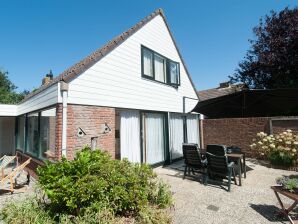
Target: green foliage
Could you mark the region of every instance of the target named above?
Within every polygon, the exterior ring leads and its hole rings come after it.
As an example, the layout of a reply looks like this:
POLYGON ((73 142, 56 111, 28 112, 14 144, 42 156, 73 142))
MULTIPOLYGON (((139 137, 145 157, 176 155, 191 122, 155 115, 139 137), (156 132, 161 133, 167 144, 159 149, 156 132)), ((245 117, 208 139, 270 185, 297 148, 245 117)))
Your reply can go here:
POLYGON ((271 11, 271 13, 260 19, 259 25, 252 30, 255 35, 255 40, 250 40, 251 45, 251 49, 248 50, 244 60, 240 62, 235 74, 229 77, 231 81, 244 83, 251 88, 258 89, 291 88, 298 88, 298 37, 297 33, 298 21, 298 7, 294 7, 293 9, 286 8, 278 12, 271 11))
POLYGON ((284 153, 276 150, 274 150, 268 154, 268 158, 270 162, 274 165, 278 165, 288 167, 293 166, 294 162, 294 157, 289 154, 284 153))
POLYGON ((25 200, 20 202, 10 203, 8 204, 1 210, 0 215, 0 220, 4 220, 6 222, 4 223, 17 224, 30 224, 34 223, 53 224, 55 223, 48 212, 45 211, 43 207, 38 205, 37 201, 33 198, 28 198, 25 200))
POLYGON ((22 93, 17 93, 14 91, 18 88, 9 80, 8 76, 8 72, 5 72, 0 70, 0 103, 7 104, 15 104, 21 101, 28 92, 29 91, 25 91, 22 93))
POLYGON ((138 217, 137 218, 137 223, 144 224, 170 224, 171 222, 171 217, 165 212, 163 210, 150 207, 144 207, 140 212, 138 217))
POLYGON ((91 151, 90 148, 86 148, 77 154, 73 161, 63 160, 55 163, 47 162, 46 166, 38 168, 39 185, 50 200, 48 206, 51 211, 55 213, 59 212, 62 213, 76 215, 81 215, 85 213, 87 209, 91 209, 96 212, 106 209, 112 212, 113 214, 126 216, 130 215, 137 216, 140 211, 144 208, 153 205, 163 207, 167 207, 172 203, 171 194, 166 185, 159 183, 153 170, 147 165, 134 164, 127 161, 113 160, 108 153, 99 150, 91 151))
POLYGON ((253 143, 250 146, 257 156, 264 159, 268 159, 273 165, 277 165, 289 167, 297 164, 298 160, 298 135, 294 134, 290 129, 286 131, 272 135, 268 135, 263 132, 257 133, 257 137, 253 139, 253 143))
POLYGON ((173 204, 172 194, 170 190, 170 187, 166 184, 162 182, 160 182, 157 189, 153 192, 151 200, 151 202, 158 206, 160 208, 167 208, 168 206, 173 204))
POLYGON ((276 180, 277 184, 281 185, 286 190, 287 190, 291 192, 296 192, 298 188, 298 180, 297 178, 281 177, 283 178, 279 178, 276 180))
POLYGON ((47 211, 46 207, 38 203, 36 198, 26 198, 21 201, 17 202, 13 202, 6 205, 4 207, 0 212, 0 222, 3 221, 4 223, 15 224, 53 224, 57 223, 64 224, 99 224, 97 223, 106 224, 126 224, 130 223, 141 224, 171 224, 171 219, 170 215, 163 210, 153 207, 144 207, 140 212, 137 217, 126 217, 116 216, 111 211, 107 209, 103 209, 100 211, 95 211, 91 208, 87 208, 83 214, 76 216, 65 214, 52 214, 47 211))

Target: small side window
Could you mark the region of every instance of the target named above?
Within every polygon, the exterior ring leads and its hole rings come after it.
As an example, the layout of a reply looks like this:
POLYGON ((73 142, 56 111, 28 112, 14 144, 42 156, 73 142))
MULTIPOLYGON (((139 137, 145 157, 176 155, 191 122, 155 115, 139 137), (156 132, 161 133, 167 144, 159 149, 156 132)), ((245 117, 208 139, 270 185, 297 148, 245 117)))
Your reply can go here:
POLYGON ((171 61, 169 63, 169 79, 168 77, 169 84, 177 86, 180 85, 180 72, 179 63, 178 63, 171 61))
POLYGON ((154 78, 153 71, 153 52, 145 48, 142 48, 142 72, 144 76, 148 76, 149 77, 154 78))
POLYGON ((154 66, 155 76, 155 80, 165 83, 166 83, 166 59, 163 57, 157 54, 155 54, 154 57, 154 66))

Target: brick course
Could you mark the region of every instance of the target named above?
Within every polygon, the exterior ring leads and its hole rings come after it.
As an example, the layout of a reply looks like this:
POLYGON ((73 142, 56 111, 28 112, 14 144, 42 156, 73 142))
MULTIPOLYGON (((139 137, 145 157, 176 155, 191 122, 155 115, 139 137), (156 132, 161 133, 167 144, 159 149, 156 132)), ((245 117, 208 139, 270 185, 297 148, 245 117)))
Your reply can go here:
MULTIPOLYGON (((256 137, 256 133, 262 131, 266 133, 270 132, 269 122, 271 118, 267 117, 253 117, 251 118, 235 118, 213 119, 208 119, 202 120, 203 132, 203 142, 205 149, 207 144, 222 144, 230 146, 232 145, 241 147, 244 151, 251 155, 251 151, 249 146, 252 142, 252 139, 256 137)), ((278 133, 287 129, 292 129, 294 133, 298 133, 298 121, 294 120, 288 121, 273 121, 272 126, 273 133, 278 133)))

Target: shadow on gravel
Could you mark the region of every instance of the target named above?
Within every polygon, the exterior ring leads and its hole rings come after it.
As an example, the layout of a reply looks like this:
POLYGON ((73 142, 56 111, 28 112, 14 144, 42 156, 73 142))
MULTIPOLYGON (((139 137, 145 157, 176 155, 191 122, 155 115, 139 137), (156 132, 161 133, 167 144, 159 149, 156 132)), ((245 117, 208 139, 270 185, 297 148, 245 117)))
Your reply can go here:
POLYGON ((253 209, 269 221, 272 222, 279 222, 288 223, 288 222, 287 218, 282 215, 279 208, 278 207, 274 205, 258 204, 250 204, 250 207, 253 209))

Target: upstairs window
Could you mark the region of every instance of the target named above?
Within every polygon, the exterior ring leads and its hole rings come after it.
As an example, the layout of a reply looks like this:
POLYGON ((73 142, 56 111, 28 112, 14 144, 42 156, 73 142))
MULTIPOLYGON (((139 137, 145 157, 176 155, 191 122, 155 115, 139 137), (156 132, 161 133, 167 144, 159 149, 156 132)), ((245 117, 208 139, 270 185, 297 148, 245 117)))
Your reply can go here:
POLYGON ((155 80, 165 83, 166 83, 166 59, 160 55, 154 54, 154 66, 155 76, 155 80))
POLYGON ((143 49, 142 51, 143 55, 143 75, 146 76, 153 78, 154 77, 153 74, 153 53, 147 49, 143 49))
POLYGON ((180 84, 180 70, 179 63, 173 61, 143 46, 141 47, 142 57, 141 61, 142 65, 142 77, 159 82, 174 86, 179 86, 180 84))
POLYGON ((179 72, 179 64, 175 62, 171 61, 169 63, 169 83, 172 85, 179 85, 180 82, 179 77, 180 79, 179 72))

